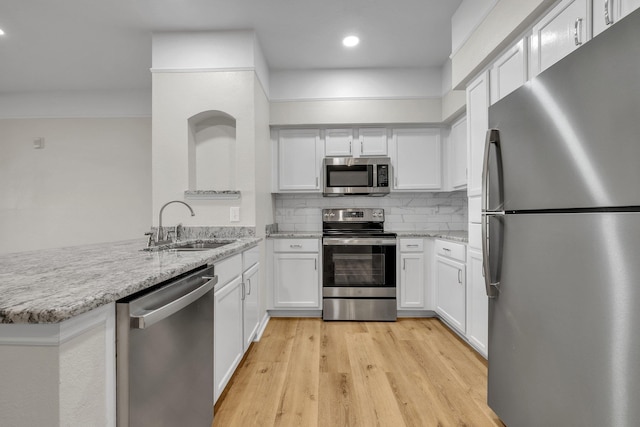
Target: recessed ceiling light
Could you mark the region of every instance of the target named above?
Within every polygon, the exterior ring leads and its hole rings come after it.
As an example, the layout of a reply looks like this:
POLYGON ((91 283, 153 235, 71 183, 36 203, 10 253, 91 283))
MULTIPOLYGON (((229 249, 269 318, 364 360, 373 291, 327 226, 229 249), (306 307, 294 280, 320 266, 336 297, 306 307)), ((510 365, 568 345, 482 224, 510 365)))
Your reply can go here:
POLYGON ((359 44, 360 41, 358 37, 353 35, 352 35, 345 37, 343 40, 343 45, 346 47, 353 47, 359 44))
POLYGON ((1 28, 0 31, 0 36, 4 35, 5 33, 1 28))

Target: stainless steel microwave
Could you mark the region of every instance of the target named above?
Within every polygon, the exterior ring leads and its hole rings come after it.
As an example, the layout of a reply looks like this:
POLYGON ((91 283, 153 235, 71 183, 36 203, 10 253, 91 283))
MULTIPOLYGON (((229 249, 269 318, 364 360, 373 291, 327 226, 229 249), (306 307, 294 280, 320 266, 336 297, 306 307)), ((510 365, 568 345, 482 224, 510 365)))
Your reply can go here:
POLYGON ((391 163, 389 157, 361 157, 357 158, 349 157, 337 157, 333 158, 325 158, 323 162, 323 173, 324 179, 323 196, 359 195, 384 196, 390 192, 391 163))

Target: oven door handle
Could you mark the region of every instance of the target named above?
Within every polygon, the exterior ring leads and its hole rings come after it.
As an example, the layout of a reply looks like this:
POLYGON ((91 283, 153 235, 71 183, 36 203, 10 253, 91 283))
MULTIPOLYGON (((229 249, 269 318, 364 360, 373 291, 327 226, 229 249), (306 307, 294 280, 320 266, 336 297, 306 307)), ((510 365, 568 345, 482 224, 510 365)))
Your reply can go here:
POLYGON ((375 238, 323 238, 323 246, 342 246, 346 245, 355 246, 396 246, 396 239, 390 238, 385 238, 381 239, 375 238))

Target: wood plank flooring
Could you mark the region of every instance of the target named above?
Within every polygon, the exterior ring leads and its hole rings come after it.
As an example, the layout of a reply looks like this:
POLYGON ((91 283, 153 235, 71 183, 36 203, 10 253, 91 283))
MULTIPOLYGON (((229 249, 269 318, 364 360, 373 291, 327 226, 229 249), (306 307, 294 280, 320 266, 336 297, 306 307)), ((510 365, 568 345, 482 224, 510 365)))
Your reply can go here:
POLYGON ((246 426, 362 427, 443 426, 504 426, 486 404, 487 363, 437 319, 401 319, 396 322, 324 322, 320 319, 272 318, 260 341, 253 344, 216 405, 213 427, 246 426))

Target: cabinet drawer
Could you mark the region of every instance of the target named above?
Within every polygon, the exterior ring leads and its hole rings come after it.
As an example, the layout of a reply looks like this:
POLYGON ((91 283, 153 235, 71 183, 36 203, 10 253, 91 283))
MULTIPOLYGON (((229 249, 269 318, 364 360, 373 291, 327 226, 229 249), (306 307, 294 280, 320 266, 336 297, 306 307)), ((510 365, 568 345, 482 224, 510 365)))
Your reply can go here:
POLYGON ((400 252, 423 252, 424 248, 424 239, 400 239, 400 252))
POLYGON ((216 289, 219 289, 226 284, 232 280, 236 277, 240 276, 242 272, 242 254, 238 254, 231 257, 225 259, 219 262, 214 263, 214 274, 218 277, 218 281, 216 285, 216 289))
POLYGON ((260 251, 258 246, 247 250, 242 253, 242 257, 243 271, 245 271, 258 262, 260 257, 260 251))
POLYGON ((436 254, 446 257, 464 262, 466 259, 466 254, 465 245, 460 244, 438 239, 435 243, 436 254))
POLYGON ((274 239, 274 252, 319 252, 318 244, 320 240, 316 239, 274 239))

